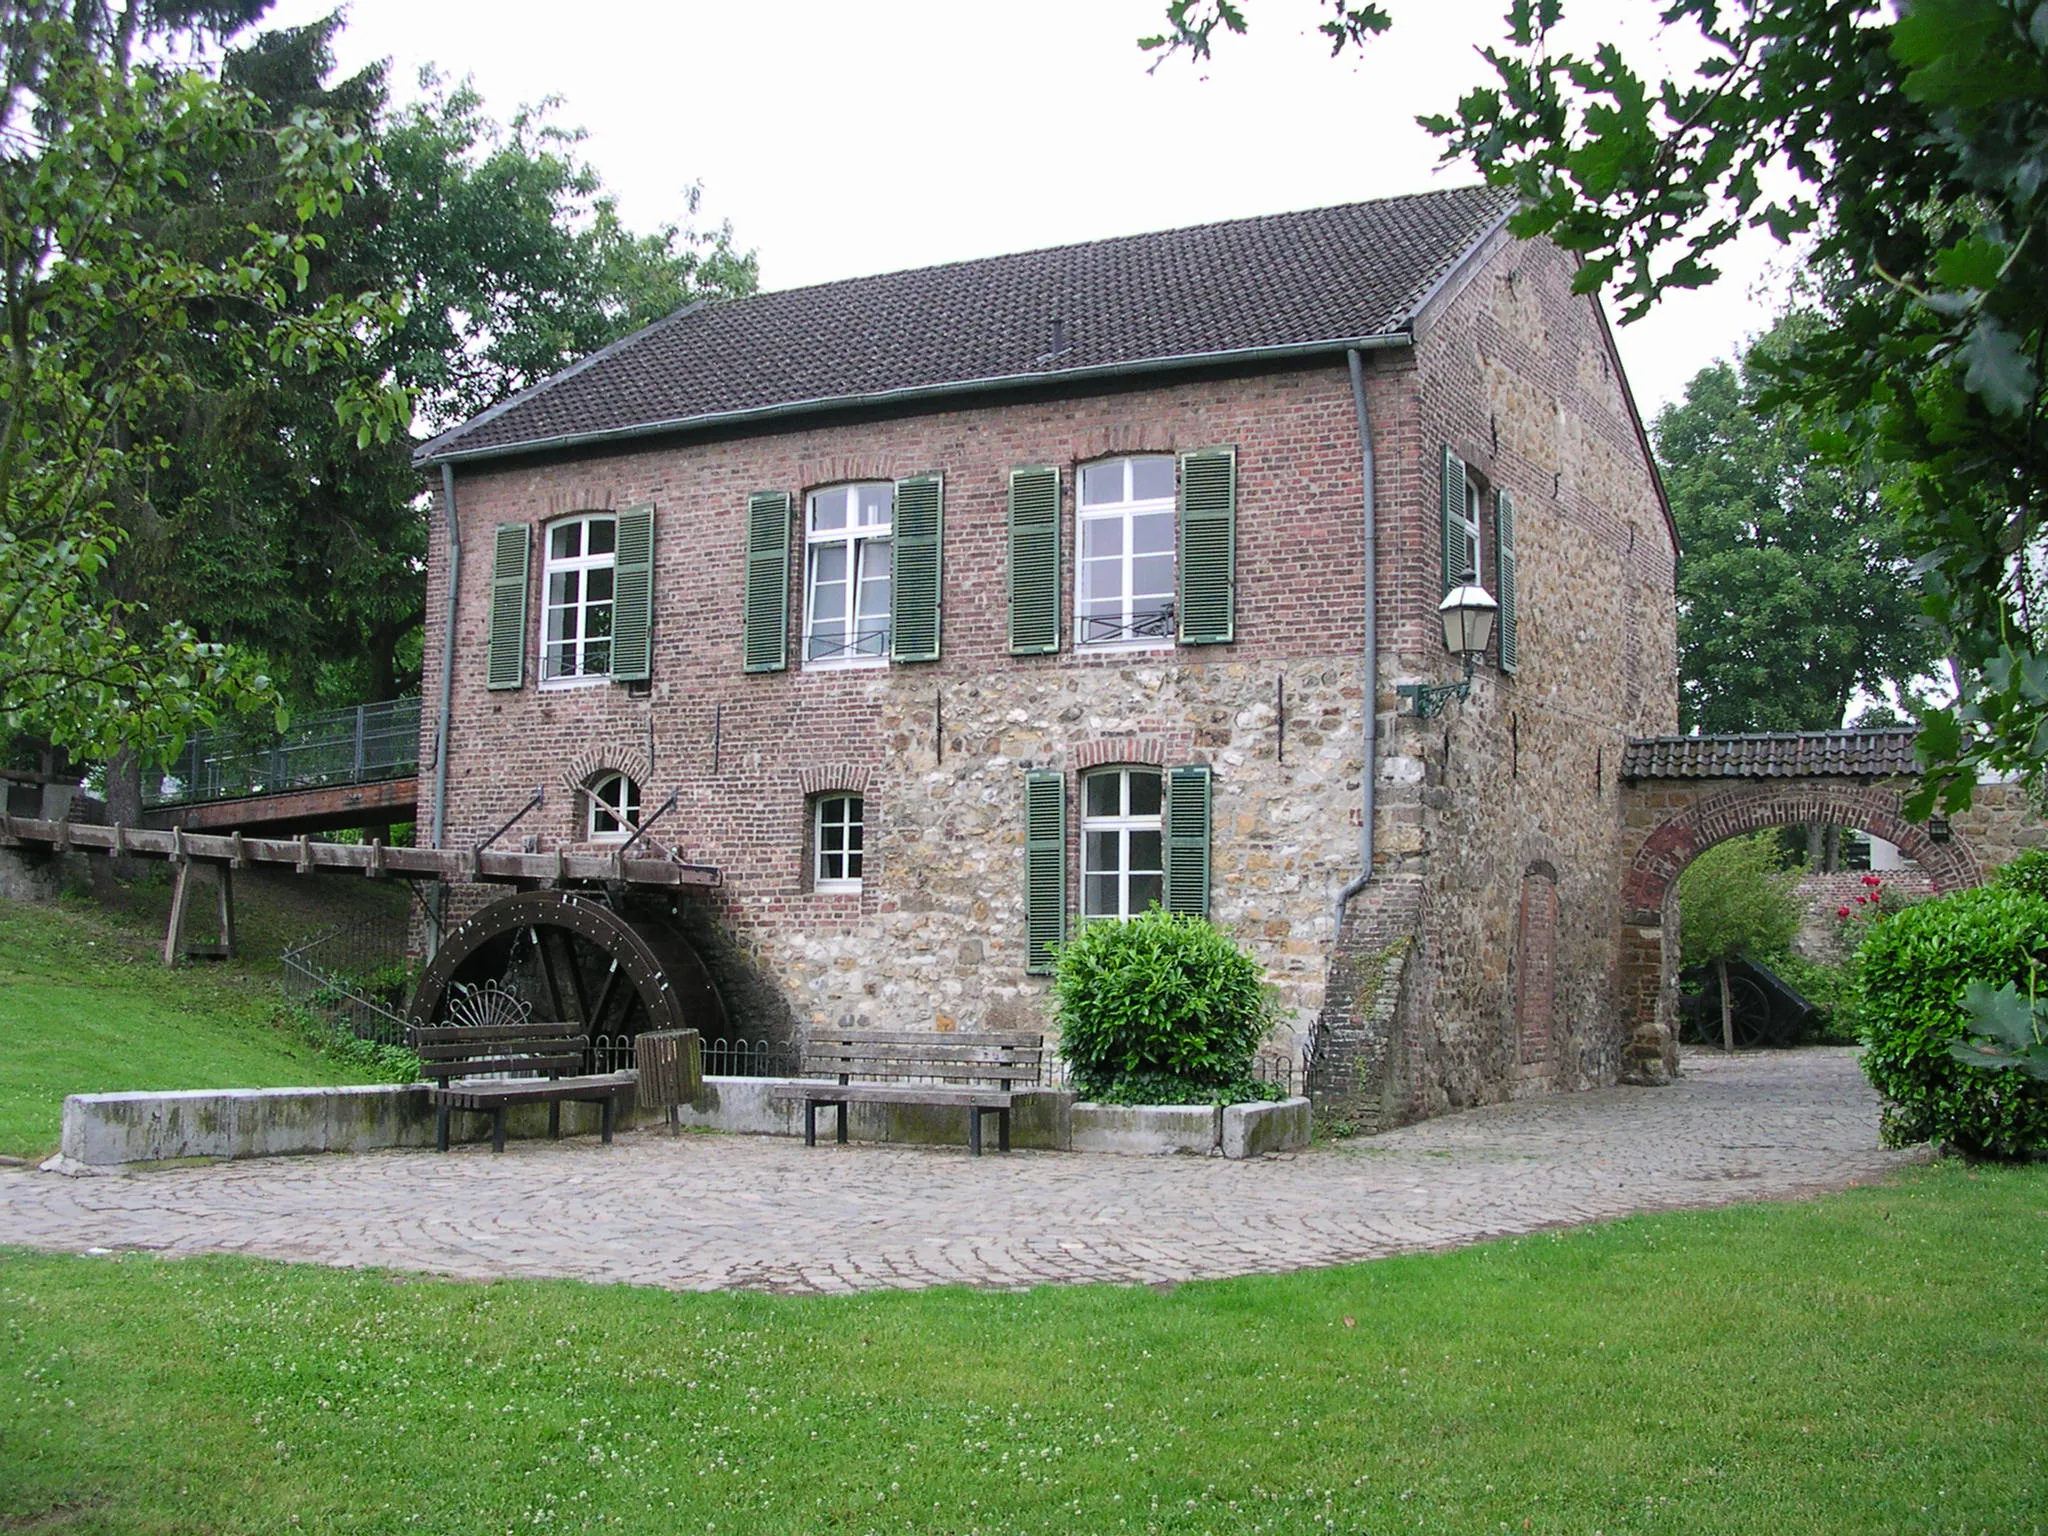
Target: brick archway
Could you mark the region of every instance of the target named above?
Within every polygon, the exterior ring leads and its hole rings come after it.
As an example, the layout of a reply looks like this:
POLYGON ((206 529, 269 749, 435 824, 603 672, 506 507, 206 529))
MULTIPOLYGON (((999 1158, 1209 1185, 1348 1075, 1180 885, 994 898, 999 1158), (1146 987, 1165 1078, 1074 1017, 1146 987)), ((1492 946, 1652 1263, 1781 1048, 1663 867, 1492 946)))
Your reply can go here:
POLYGON ((1905 819, 1901 800, 1912 785, 1912 732, 1873 731, 1655 739, 1632 742, 1624 765, 1622 923, 1616 981, 1617 1004, 1629 1036, 1623 1072, 1631 1082, 1668 1082, 1676 1071, 1677 915, 1673 898, 1679 875, 1700 852, 1729 838, 1771 828, 1818 824, 1865 831, 1897 845, 1927 874, 1937 893, 1977 885, 1985 878, 1982 863, 1967 841, 1951 831, 1940 839, 1925 825, 1905 819))

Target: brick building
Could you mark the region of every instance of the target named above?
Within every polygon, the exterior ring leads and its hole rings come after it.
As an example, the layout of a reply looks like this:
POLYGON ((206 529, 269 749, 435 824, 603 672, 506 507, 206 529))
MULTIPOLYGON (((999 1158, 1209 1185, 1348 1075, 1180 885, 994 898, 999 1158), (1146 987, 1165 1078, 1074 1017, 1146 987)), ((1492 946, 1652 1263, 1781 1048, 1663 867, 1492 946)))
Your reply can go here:
POLYGON ((1166 905, 1211 913, 1257 952, 1290 1007, 1294 1049, 1314 1047, 1320 1091, 1368 1121, 1616 1077, 1627 1032, 1612 995, 1621 899, 1619 775, 1626 739, 1675 729, 1674 532, 1607 326, 1558 248, 1509 236, 1502 194, 1467 188, 861 279, 685 309, 424 445, 418 457, 444 495, 431 558, 423 763, 439 763, 438 839, 473 846, 542 785, 549 796, 515 831, 539 849, 606 847, 665 805, 646 836, 724 880, 677 911, 744 1035, 787 1039, 826 1019, 899 1029, 1040 1026, 1045 948, 1084 917, 1166 905), (1421 719, 1400 686, 1455 680, 1435 610, 1451 579, 1473 565, 1503 611, 1467 697, 1421 719))

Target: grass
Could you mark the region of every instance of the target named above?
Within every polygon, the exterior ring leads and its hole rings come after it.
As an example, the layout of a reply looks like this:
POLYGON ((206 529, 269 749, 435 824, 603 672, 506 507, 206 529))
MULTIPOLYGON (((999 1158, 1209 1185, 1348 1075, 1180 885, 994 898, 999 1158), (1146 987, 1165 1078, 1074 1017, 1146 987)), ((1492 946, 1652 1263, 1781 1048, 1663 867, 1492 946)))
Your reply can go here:
POLYGON ((635 1532, 1299 1532, 2040 1533, 2048 1512, 2048 1170, 1940 1165, 1823 1200, 1641 1218, 1433 1256, 1171 1289, 1092 1287, 799 1299, 520 1282, 481 1285, 220 1259, 11 1255, 0 1259, 0 1529, 118 1532, 605 1530, 635 1532))
MULTIPOLYGON (((359 911, 403 901, 405 893, 321 876, 317 884, 288 875, 243 876, 238 886, 238 935, 244 954, 236 961, 163 968, 159 956, 169 885, 157 877, 104 891, 99 901, 73 895, 55 906, 0 903, 6 938, 0 946, 0 1155, 37 1159, 56 1149, 65 1095, 97 1091, 309 1085, 365 1080, 361 1067, 331 1058, 281 1009, 277 955, 283 944, 359 911)), ((199 924, 211 921, 211 889, 205 892, 199 924)))

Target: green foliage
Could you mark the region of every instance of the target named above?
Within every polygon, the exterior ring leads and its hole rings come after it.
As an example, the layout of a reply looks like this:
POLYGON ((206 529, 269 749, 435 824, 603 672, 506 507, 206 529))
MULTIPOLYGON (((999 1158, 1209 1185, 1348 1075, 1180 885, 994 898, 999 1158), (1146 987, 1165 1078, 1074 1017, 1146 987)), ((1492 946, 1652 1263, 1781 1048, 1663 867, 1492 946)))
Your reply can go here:
POLYGON ((1186 1103, 1237 1102, 1276 1096, 1252 1078, 1253 1055, 1275 1020, 1275 1003, 1260 968, 1219 926, 1195 916, 1171 914, 1156 907, 1126 922, 1092 920, 1057 951, 1052 994, 1064 1057, 1071 1067, 1075 1089, 1086 1098, 1119 1103, 1186 1103))
POLYGON ((7 67, 0 95, 0 295, 0 724, 96 756, 129 746, 152 755, 173 749, 192 725, 271 701, 273 690, 257 668, 181 623, 154 619, 114 574, 136 493, 172 464, 181 444, 182 408, 201 387, 196 356, 264 385, 317 372, 332 378, 332 424, 367 442, 400 438, 410 408, 405 394, 366 365, 365 342, 396 314, 391 297, 362 290, 305 298, 312 259, 324 246, 315 221, 333 217, 359 188, 367 145, 314 110, 269 119, 252 97, 198 71, 134 62, 138 48, 168 57, 193 40, 231 34, 253 6, 113 7, 44 1, 11 7, 4 23, 7 67), (185 212, 227 165, 257 158, 272 171, 251 199, 272 213, 266 223, 224 222, 199 238, 185 212))
POLYGON ((298 1038, 325 1057, 331 1068, 352 1083, 404 1083, 417 1081, 420 1074, 420 1057, 408 1047, 364 1039, 319 1011, 317 1007, 285 1006, 279 1009, 280 1018, 298 1038))
POLYGON ((1699 854, 1680 876, 1679 893, 1682 964, 1688 967, 1711 964, 1747 953, 1767 957, 1784 951, 1799 927, 1799 909, 1792 890, 1797 874, 1782 868, 1775 834, 1764 832, 1725 841, 1699 854))
POLYGON ((2029 985, 2038 964, 2048 957, 2048 900, 1995 884, 1934 899, 1884 919, 1865 936, 1858 961, 1866 998, 1864 1071, 1886 1101, 1883 1132, 1889 1145, 1935 1140, 1974 1156, 2015 1157, 2048 1150, 2048 1088, 2012 1071, 1985 1071, 1957 1061, 1949 1049, 1971 1031, 1963 1000, 1971 983, 2029 985))
POLYGON ((2027 849, 1994 871, 1991 877, 1991 883, 2002 888, 2014 890, 2033 896, 2048 899, 2048 849, 2027 849))
POLYGON ((2017 1070, 2048 1084, 2048 1001, 2032 995, 2023 997, 2010 982, 1994 990, 1983 981, 1970 982, 1962 1003, 1974 1037, 1949 1047, 1952 1058, 1970 1067, 1991 1070, 2017 1070))
POLYGON ((1832 963, 1812 960, 1789 949, 1781 953, 1762 957, 1772 971, 1815 1006, 1817 1013, 1808 1038, 1816 1043, 1839 1045, 1859 1044, 1862 996, 1859 970, 1853 960, 1832 963))
MULTIPOLYGON (((1660 10, 1651 64, 1632 63, 1613 39, 1578 54, 1556 46, 1563 0, 1509 0, 1503 44, 1482 50, 1493 78, 1424 121, 1451 160, 1467 161, 1522 200, 1509 228, 1520 237, 1547 236, 1584 259, 1575 281, 1581 293, 1613 287, 1626 320, 1640 317, 1662 294, 1715 282, 1717 254, 1746 228, 1767 228, 1819 275, 1825 321, 1772 363, 1760 410, 1792 404, 1827 426, 1816 445, 1844 466, 1892 465, 1905 545, 1920 569, 1923 604, 1960 671, 1959 703, 1926 716, 1919 747, 1925 777, 1908 813, 1968 806, 1978 768, 2013 769, 2037 787, 2048 772, 2048 637, 2035 621, 2048 595, 2038 536, 2048 496, 2048 433, 2042 432, 2048 289, 2048 23, 2035 0, 1916 0, 1897 6, 1844 6, 1826 0, 1676 0, 1660 10)), ((1174 0, 1162 45, 1205 56, 1215 30, 1243 31, 1239 6, 1174 0)), ((1322 0, 1335 46, 1357 45, 1386 24, 1340 0, 1322 0)))
POLYGON ((1938 661, 1931 635, 1919 621, 1918 596, 1892 513, 1883 503, 1885 476, 1875 464, 1844 468, 1818 456, 1796 411, 1759 409, 1765 358, 1781 355, 1819 323, 1811 314, 1791 314, 1755 344, 1739 369, 1719 363, 1692 378, 1683 403, 1666 407, 1655 424, 1658 455, 1684 553, 1677 570, 1681 726, 1714 732, 1831 730, 1842 727, 1856 695, 1912 699, 1912 683, 1938 661))

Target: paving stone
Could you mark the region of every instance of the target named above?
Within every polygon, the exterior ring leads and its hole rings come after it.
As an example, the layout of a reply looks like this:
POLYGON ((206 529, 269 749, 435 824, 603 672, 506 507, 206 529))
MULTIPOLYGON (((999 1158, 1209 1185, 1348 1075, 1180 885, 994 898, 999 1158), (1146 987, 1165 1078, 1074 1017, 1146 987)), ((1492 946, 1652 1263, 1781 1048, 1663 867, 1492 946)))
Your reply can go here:
POLYGON ((373 1265, 467 1276, 567 1276, 669 1287, 819 1293, 960 1283, 1009 1287, 1056 1280, 1161 1283, 1334 1264, 1654 1210, 1795 1196, 1875 1178, 1914 1157, 1877 1147, 1877 1104, 1847 1048, 1739 1055, 1689 1054, 1677 1085, 1557 1095, 1452 1114, 1376 1137, 1243 1162, 1212 1158, 1143 1159, 1028 1151, 971 1158, 956 1150, 869 1145, 806 1147, 785 1138, 627 1133, 608 1149, 594 1139, 513 1143, 501 1157, 482 1147, 254 1160, 89 1178, 0 1167, 0 1239, 43 1248, 219 1252, 348 1266, 373 1265))

